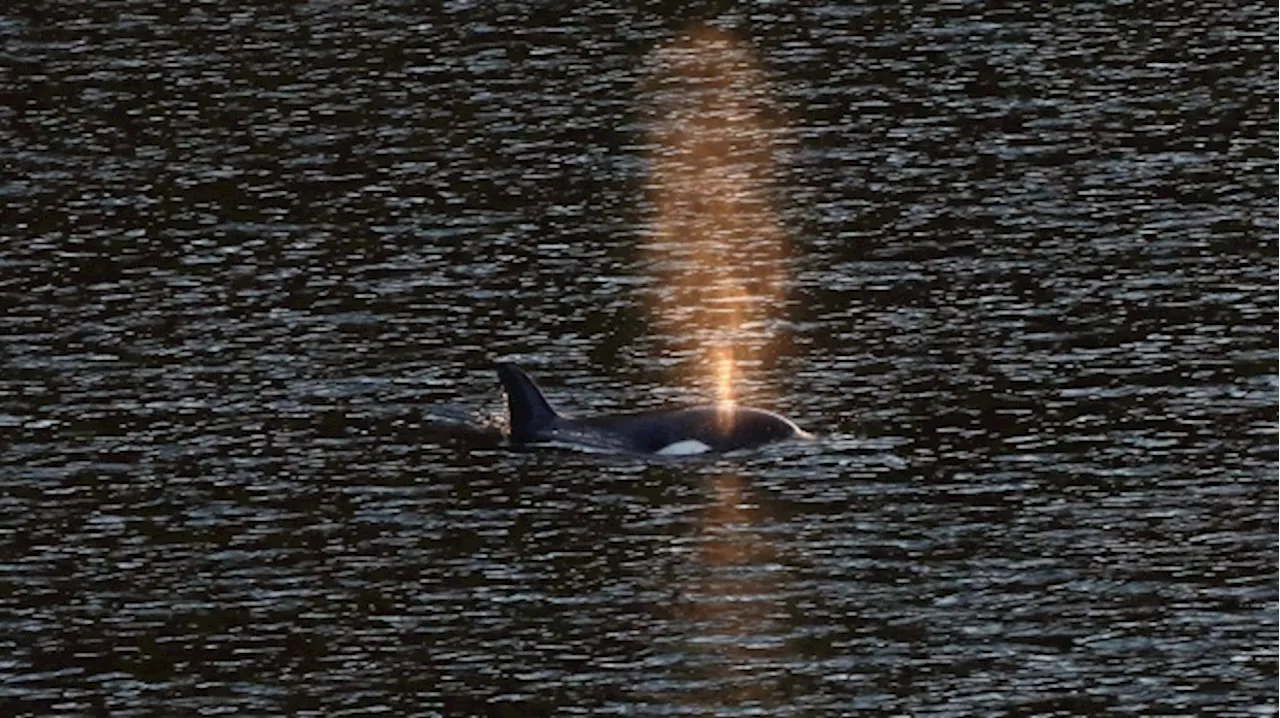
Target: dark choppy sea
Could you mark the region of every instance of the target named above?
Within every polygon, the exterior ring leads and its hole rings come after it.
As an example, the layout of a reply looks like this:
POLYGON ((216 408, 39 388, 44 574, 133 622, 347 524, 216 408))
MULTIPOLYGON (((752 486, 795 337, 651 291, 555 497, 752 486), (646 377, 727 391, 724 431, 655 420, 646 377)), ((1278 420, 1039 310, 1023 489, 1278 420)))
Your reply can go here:
POLYGON ((1277 708, 1277 84, 1275 7, 1264 3, 749 3, 732 10, 520 3, 152 3, 131 0, 107 5, 26 1, 0 9, 0 708, 4 716, 367 715, 908 716, 1274 715, 1277 708), (502 409, 491 361, 520 360, 563 406, 586 413, 652 407, 715 394, 704 343, 729 337, 740 356, 738 398, 785 412, 822 440, 715 459, 668 463, 570 452, 524 452, 430 421, 436 406, 486 417, 502 409), (697 291, 727 276, 742 311, 698 312, 697 291))

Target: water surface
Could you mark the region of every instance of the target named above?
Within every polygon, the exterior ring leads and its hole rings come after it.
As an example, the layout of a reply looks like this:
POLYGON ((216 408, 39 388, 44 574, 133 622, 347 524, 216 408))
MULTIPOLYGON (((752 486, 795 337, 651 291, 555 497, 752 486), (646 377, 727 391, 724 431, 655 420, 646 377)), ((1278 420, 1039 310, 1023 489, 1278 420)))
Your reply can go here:
MULTIPOLYGON (((513 3, 422 10, 413 4, 115 5, 106 9, 30 1, 0 12, 4 219, 0 234, 0 713, 7 715, 1046 715, 1272 715, 1276 709, 1276 85, 1274 9, 1265 5, 840 5, 658 15, 590 3, 556 14, 513 3), (767 78, 753 107, 772 130, 769 156, 739 148, 782 236, 781 290, 743 331, 738 400, 778 409, 823 440, 693 463, 504 448, 494 437, 442 429, 427 419, 442 404, 487 417, 502 408, 492 360, 522 361, 565 408, 587 413, 650 408, 715 396, 702 339, 654 308, 678 306, 673 269, 655 249, 654 108, 664 106, 653 50, 679 40, 695 20, 737 39, 767 78)), ((747 251, 718 258, 726 272, 752 277, 747 251)))

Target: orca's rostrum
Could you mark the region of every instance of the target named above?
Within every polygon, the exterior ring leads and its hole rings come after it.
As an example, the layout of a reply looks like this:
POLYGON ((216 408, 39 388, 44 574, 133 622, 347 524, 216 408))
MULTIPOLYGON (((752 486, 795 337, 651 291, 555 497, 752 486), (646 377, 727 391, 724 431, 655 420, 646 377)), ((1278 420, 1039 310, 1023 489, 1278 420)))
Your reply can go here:
POLYGON ((558 442, 669 456, 724 452, 760 446, 768 443, 790 439, 807 439, 812 437, 788 419, 770 411, 724 403, 634 414, 576 418, 560 414, 550 405, 537 385, 522 369, 512 363, 499 363, 496 369, 507 397, 510 438, 516 444, 558 442))

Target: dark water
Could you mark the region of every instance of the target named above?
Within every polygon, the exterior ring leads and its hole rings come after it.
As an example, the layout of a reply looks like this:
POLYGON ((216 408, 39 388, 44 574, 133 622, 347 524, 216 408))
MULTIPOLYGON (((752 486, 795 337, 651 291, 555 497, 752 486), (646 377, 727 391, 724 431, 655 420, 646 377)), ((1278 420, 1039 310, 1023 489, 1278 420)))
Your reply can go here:
POLYGON ((23 2, 0 9, 3 224, 0 228, 0 715, 33 715, 1274 715, 1277 706, 1276 47, 1274 8, 1262 3, 828 5, 695 13, 456 2, 437 12, 409 3, 109 4, 23 2), (772 81, 762 102, 780 132, 769 180, 788 246, 788 286, 753 339, 769 350, 743 373, 740 398, 786 412, 823 441, 692 463, 508 450, 492 439, 433 427, 426 412, 442 403, 488 415, 501 407, 491 360, 522 360, 563 405, 584 411, 645 408, 707 395, 696 348, 648 309, 671 292, 641 248, 655 211, 648 185, 653 51, 700 18, 739 38, 772 81))

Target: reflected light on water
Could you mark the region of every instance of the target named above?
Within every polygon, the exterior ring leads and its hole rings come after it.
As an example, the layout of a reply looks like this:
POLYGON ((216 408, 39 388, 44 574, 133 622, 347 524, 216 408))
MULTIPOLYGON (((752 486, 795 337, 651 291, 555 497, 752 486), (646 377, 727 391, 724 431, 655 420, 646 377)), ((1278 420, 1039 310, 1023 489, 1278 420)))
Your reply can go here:
MULTIPOLYGON (((649 190, 655 215, 643 249, 658 281, 649 308, 670 355, 680 357, 681 379, 715 388, 721 422, 730 422, 739 378, 772 354, 774 320, 784 300, 787 255, 784 235, 773 207, 771 184, 778 129, 773 123, 768 82, 753 54, 727 32, 700 26, 655 49, 649 58, 652 157, 649 190)), ((710 692, 692 699, 707 706, 746 705, 778 706, 782 696, 766 665, 786 652, 788 628, 776 602, 784 579, 776 570, 776 546, 754 527, 760 513, 743 478, 732 472, 708 478, 707 488, 716 496, 703 517, 694 573, 678 593, 691 597, 682 610, 693 631, 686 638, 690 649, 703 655, 691 680, 710 692)))
POLYGON ((785 297, 786 245, 772 197, 773 162, 778 134, 768 81, 753 54, 730 34, 713 28, 696 27, 651 52, 648 62, 651 156, 648 188, 654 213, 643 249, 658 281, 649 306, 669 355, 680 357, 681 380, 715 387, 719 402, 734 400, 734 379, 770 355, 774 318, 785 297))
POLYGON ((794 659, 788 641, 793 626, 777 597, 785 592, 786 575, 781 570, 775 544, 756 528, 763 505, 757 504, 745 479, 733 472, 708 479, 707 489, 714 492, 715 500, 706 510, 700 530, 699 548, 694 555, 698 565, 677 594, 687 597, 681 605, 681 616, 693 630, 685 638, 687 650, 698 658, 690 662, 689 685, 698 687, 681 698, 716 710, 739 705, 774 709, 786 702, 785 677, 778 674, 777 667, 794 659))
POLYGON ((733 421, 734 397, 733 389, 735 374, 735 364, 731 346, 718 347, 715 354, 715 364, 717 395, 717 420, 722 429, 729 429, 733 421))

